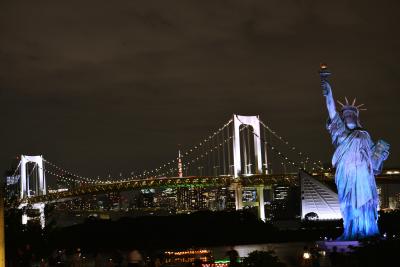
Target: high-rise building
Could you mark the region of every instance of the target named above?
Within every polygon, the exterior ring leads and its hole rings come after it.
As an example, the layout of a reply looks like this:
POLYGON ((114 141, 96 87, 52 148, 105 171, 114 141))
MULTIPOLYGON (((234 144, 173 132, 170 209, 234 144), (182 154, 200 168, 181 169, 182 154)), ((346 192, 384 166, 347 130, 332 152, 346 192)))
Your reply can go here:
POLYGON ((395 195, 395 200, 396 204, 395 207, 396 209, 400 209, 400 192, 397 192, 395 195))
POLYGON ((388 184, 384 183, 385 184, 378 184, 377 186, 377 190, 379 197, 379 208, 382 210, 389 208, 389 192, 388 184))
POLYGON ((257 200, 257 193, 256 189, 251 189, 247 190, 243 190, 242 194, 243 202, 256 202, 257 200))
POLYGON ((277 185, 275 185, 274 190, 274 200, 284 200, 288 198, 289 188, 289 186, 277 185))
POLYGON ((400 207, 400 192, 398 192, 388 197, 388 204, 389 202, 388 208, 391 209, 399 209, 400 207))
POLYGON ((144 208, 151 208, 155 206, 154 204, 154 200, 155 190, 153 189, 142 189, 141 192, 139 199, 139 207, 144 208))

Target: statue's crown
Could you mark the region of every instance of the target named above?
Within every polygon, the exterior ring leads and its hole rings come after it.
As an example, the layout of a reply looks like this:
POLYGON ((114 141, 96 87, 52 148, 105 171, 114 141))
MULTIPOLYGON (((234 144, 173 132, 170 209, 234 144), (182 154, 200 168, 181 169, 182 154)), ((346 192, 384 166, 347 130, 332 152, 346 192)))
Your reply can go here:
POLYGON ((346 96, 345 99, 346 104, 344 104, 339 101, 337 101, 341 106, 341 111, 342 113, 346 111, 351 111, 356 113, 358 117, 359 113, 359 111, 363 111, 368 109, 364 109, 366 108, 361 109, 362 106, 364 106, 364 104, 356 105, 356 99, 355 97, 352 103, 353 104, 350 104, 347 98, 346 96))

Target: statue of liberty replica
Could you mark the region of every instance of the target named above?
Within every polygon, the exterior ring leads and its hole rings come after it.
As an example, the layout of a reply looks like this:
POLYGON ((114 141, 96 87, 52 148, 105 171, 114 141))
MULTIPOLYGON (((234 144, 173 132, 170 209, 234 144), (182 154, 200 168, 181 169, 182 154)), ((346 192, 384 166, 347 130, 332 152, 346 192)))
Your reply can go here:
POLYGON ((376 186, 375 175, 379 174, 382 170, 383 161, 386 160, 389 154, 389 144, 380 139, 375 145, 368 132, 364 129, 360 123, 360 113, 362 105, 356 105, 355 100, 351 103, 345 98, 344 104, 338 101, 341 110, 337 111, 330 84, 327 79, 330 74, 325 64, 321 64, 320 74, 322 87, 329 115, 327 125, 327 129, 330 133, 335 150, 332 160, 332 165, 336 169, 335 176, 335 182, 337 187, 341 213, 343 218, 344 233, 337 240, 358 240, 379 235, 379 231, 377 223, 378 217, 378 209, 379 199, 376 186))

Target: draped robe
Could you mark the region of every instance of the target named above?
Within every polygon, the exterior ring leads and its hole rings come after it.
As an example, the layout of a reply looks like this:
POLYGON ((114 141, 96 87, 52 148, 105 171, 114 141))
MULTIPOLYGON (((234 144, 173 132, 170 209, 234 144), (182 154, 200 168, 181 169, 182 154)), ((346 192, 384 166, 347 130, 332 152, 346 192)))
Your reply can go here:
POLYGON ((335 181, 338 191, 338 195, 343 222, 344 230, 343 235, 338 239, 345 240, 356 240, 377 235, 379 235, 377 223, 378 216, 377 209, 379 201, 374 174, 372 167, 371 160, 373 143, 368 132, 360 128, 352 130, 347 128, 341 117, 337 112, 333 120, 328 120, 327 127, 332 139, 335 150, 332 161, 333 168, 336 168, 335 181))

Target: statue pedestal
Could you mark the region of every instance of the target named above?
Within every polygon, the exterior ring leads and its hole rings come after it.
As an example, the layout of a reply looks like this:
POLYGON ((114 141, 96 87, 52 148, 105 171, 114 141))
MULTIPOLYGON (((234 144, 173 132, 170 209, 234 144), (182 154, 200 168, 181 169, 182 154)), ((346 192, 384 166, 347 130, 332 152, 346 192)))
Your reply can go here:
POLYGON ((341 253, 344 252, 353 252, 352 247, 357 247, 361 246, 361 243, 358 241, 317 241, 316 244, 322 249, 323 249, 328 252, 332 252, 334 247, 338 248, 337 249, 337 252, 341 253))

